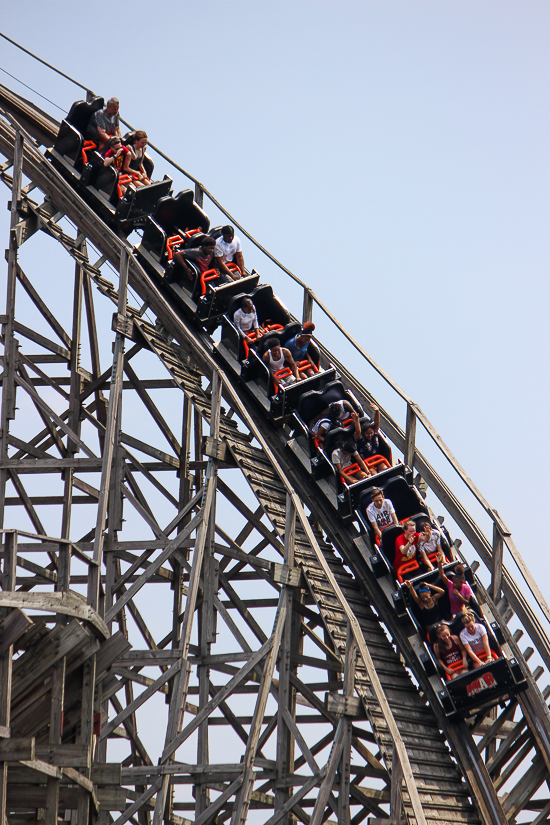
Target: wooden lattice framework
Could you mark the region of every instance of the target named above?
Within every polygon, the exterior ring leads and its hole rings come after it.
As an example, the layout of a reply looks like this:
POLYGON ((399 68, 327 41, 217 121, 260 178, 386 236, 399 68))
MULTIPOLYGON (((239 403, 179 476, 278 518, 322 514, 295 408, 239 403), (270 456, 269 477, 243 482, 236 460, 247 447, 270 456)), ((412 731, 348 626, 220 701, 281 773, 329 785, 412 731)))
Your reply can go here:
MULTIPOLYGON (((127 245, 99 221, 41 156, 34 140, 44 143, 44 121, 26 132, 8 117, 0 123, 1 177, 11 189, 6 308, 2 320, 3 361, 0 457, 0 516, 3 525, 0 666, 0 811, 3 822, 123 822, 266 822, 370 822, 467 823, 546 822, 550 803, 541 790, 548 781, 550 762, 548 690, 542 696, 535 684, 546 668, 530 673, 507 623, 514 611, 480 588, 485 613, 502 624, 510 654, 523 661, 530 688, 518 699, 466 723, 449 725, 434 698, 433 683, 415 667, 414 640, 390 612, 388 600, 362 561, 369 545, 323 506, 315 487, 273 429, 214 358, 208 337, 176 313, 146 278, 127 245), (74 263, 55 285, 73 294, 70 323, 57 310, 57 294, 21 267, 21 247, 39 243, 60 244, 74 263), (41 319, 38 325, 18 312, 31 304, 41 319), (82 508, 93 513, 88 530, 80 530, 82 508), (140 297, 140 307, 128 303, 128 282, 140 297), (106 339, 113 343, 109 364, 101 352, 106 339), (116 267, 118 284, 111 283, 107 265, 116 267), (87 256, 92 244, 100 253, 95 263, 87 256), (136 403, 139 407, 139 435, 134 434, 136 403), (100 309, 111 301, 114 317, 100 309)), ((492 595, 500 598, 504 575, 496 554, 492 595)), ((414 420, 407 421, 405 453, 414 462, 414 420)), ((547 666, 543 642, 536 647, 547 666)))

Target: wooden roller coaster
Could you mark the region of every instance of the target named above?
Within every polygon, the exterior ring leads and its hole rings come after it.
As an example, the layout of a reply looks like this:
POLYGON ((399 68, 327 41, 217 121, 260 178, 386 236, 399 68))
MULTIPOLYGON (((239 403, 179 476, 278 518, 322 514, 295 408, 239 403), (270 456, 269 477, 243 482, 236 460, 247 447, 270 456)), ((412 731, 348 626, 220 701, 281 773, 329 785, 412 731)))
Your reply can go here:
MULTIPOLYGON (((0 613, 0 814, 2 823, 195 823, 319 823, 410 825, 541 823, 550 821, 550 687, 539 688, 550 670, 549 609, 503 522, 474 486, 421 411, 378 368, 304 284, 304 319, 323 311, 406 404, 403 427, 381 408, 382 428, 407 466, 417 471, 470 544, 465 556, 486 568, 491 586, 477 585, 477 597, 486 619, 498 627, 505 655, 519 667, 526 689, 464 718, 448 717, 437 693, 442 683, 420 663, 418 633, 395 612, 387 579, 375 577, 368 562, 376 552, 367 536, 326 503, 287 428, 274 426, 218 354, 211 335, 178 311, 143 267, 124 235, 115 233, 46 158, 60 125, 31 103, 0 86, 0 177, 9 190, 10 226, 7 255, 7 300, 2 322, 3 361, 0 436, 0 515, 2 527, 0 613), (423 427, 492 520, 494 534, 488 538, 416 446, 416 424, 423 427), (35 247, 43 260, 53 244, 63 249, 73 264, 51 284, 23 269, 22 250, 35 247), (71 318, 62 316, 59 294, 73 295, 71 318), (511 559, 524 578, 521 588, 504 562, 511 559), (527 660, 536 653, 538 665, 531 672, 527 660), (106 344, 112 343, 112 360, 105 361, 106 344)), ((366 411, 376 400, 333 354, 321 346, 322 364, 331 364, 366 411)), ((198 205, 209 193, 195 181, 198 205)))

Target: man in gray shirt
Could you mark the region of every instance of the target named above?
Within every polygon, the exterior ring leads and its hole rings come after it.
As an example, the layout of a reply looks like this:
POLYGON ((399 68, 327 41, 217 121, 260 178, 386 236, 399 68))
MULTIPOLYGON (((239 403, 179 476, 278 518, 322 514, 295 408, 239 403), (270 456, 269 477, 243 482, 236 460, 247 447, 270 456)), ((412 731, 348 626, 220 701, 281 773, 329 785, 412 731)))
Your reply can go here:
POLYGON ((121 136, 119 124, 119 100, 113 97, 108 100, 106 107, 95 112, 92 116, 88 125, 87 130, 90 138, 96 142, 99 150, 102 150, 109 139, 114 135, 121 136))

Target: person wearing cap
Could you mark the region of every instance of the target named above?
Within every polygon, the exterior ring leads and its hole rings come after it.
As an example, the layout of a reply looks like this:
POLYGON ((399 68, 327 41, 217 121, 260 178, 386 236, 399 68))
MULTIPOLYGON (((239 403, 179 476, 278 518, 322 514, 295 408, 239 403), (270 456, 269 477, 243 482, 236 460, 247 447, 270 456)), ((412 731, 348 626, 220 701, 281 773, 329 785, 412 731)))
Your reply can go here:
POLYGON ((294 359, 298 363, 306 360, 309 364, 299 370, 304 376, 309 377, 313 376, 317 370, 315 365, 308 351, 309 346, 311 342, 315 326, 312 322, 304 322, 300 331, 294 336, 285 342, 285 346, 289 349, 294 359))
POLYGON ((215 257, 221 261, 224 265, 229 262, 233 262, 239 267, 241 274, 235 273, 231 273, 231 277, 236 280, 245 275, 244 260, 241 243, 239 238, 235 237, 234 228, 229 225, 222 227, 221 233, 221 237, 217 239, 215 250, 215 257))
POLYGON ((441 612, 438 603, 444 594, 444 590, 441 588, 422 581, 416 590, 411 581, 405 579, 404 583, 413 599, 419 608, 419 619, 423 629, 427 630, 434 624, 441 621, 441 612))

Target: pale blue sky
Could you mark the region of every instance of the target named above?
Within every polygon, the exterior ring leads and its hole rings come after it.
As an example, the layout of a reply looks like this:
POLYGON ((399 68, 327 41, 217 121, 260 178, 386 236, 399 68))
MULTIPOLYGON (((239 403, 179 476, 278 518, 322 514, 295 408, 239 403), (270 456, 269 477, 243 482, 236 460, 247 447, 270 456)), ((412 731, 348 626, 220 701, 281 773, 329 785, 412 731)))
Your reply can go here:
MULTIPOLYGON (((548 118, 550 6, 545 2, 393 2, 255 2, 251 0, 102 4, 94 10, 87 3, 33 2, 3 8, 2 31, 99 93, 121 98, 121 115, 200 179, 257 239, 316 291, 372 356, 422 408, 480 489, 511 529, 518 546, 548 597, 544 518, 548 499, 548 260, 548 118)), ((65 109, 80 95, 67 83, 2 41, 0 65, 65 109)), ((272 281, 291 308, 299 313, 302 297, 245 242, 245 260, 272 281)), ((59 118, 62 114, 0 72, 0 81, 29 96, 59 118)), ((328 345, 354 369, 364 370, 326 331, 328 345)), ((367 372, 359 377, 378 391, 367 372)), ((169 167, 158 159, 161 176, 169 167)))

